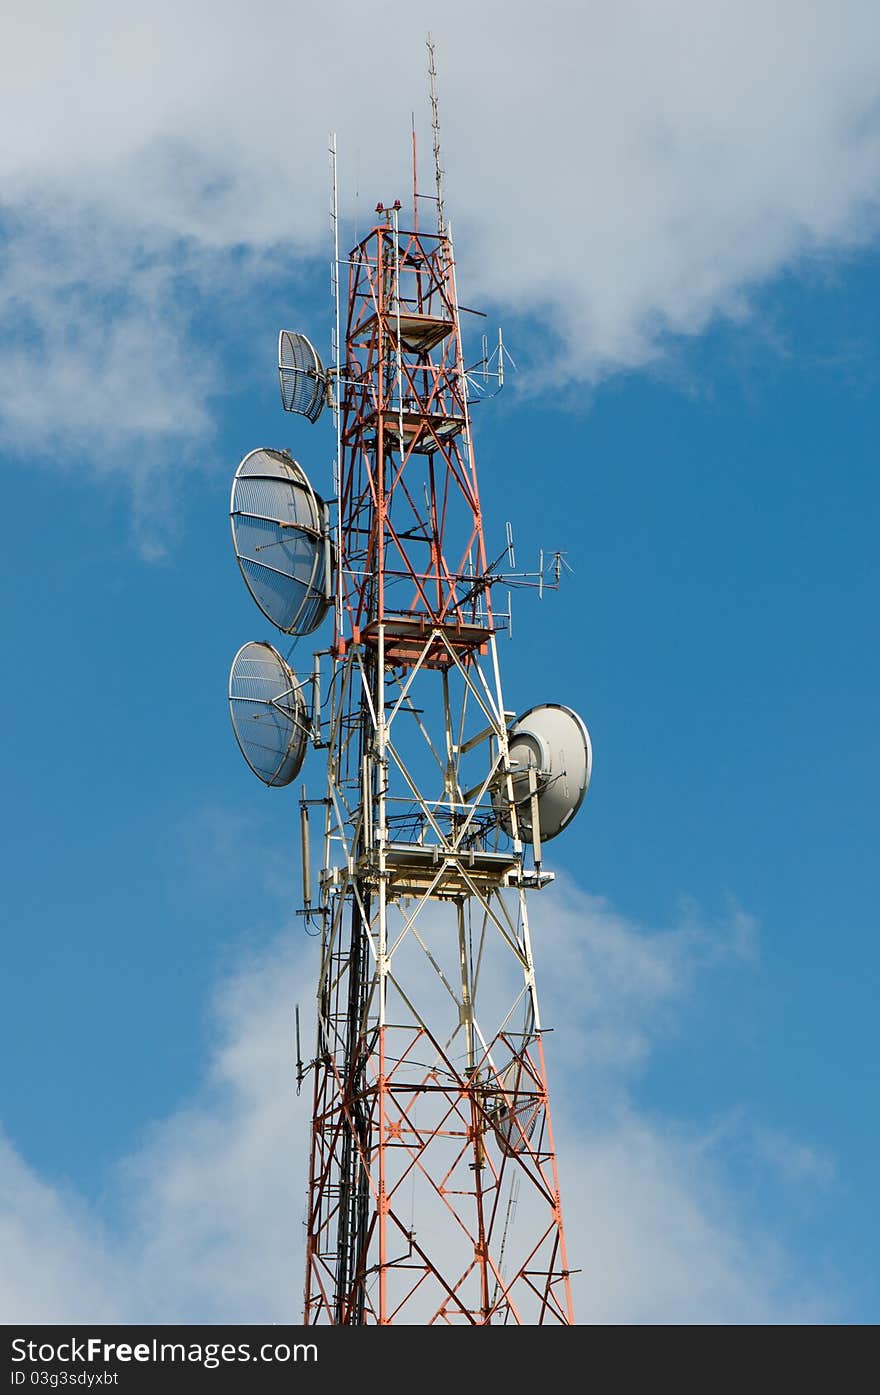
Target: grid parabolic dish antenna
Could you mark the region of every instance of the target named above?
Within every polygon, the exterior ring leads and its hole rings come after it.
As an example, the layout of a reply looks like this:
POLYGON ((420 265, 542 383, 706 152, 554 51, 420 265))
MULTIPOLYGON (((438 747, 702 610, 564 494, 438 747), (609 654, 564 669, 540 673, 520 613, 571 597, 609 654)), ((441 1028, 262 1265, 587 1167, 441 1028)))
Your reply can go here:
POLYGON ((499 1084, 502 1092, 501 1103, 494 1121, 495 1132, 503 1152, 509 1156, 525 1150, 533 1134, 543 1107, 543 1096, 540 1083, 522 1058, 513 1060, 499 1077, 499 1084))
POLYGON ((326 401, 327 376, 318 353, 305 335, 283 329, 279 336, 278 357, 281 394, 284 410, 304 415, 313 423, 317 422, 326 401))
POLYGON ((320 624, 329 606, 331 552, 323 501, 317 496, 301 466, 288 453, 268 448, 257 448, 242 460, 233 479, 230 509, 233 543, 241 572, 255 602, 266 617, 284 633, 299 635, 309 634, 320 624))
POLYGON ((230 671, 229 688, 230 713, 234 732, 242 753, 253 772, 268 786, 285 786, 294 779, 302 766, 308 738, 308 722, 306 706, 294 673, 277 651, 266 642, 247 642, 236 654, 230 671))
MULTIPOLYGON (((508 735, 508 749, 513 772, 512 783, 520 836, 527 842, 534 842, 529 767, 535 770, 541 842, 548 841, 564 829, 581 806, 591 778, 592 750, 588 730, 581 718, 570 708, 552 703, 534 707, 518 718, 508 735)), ((504 784, 496 790, 495 801, 502 827, 510 834, 511 827, 504 784)))

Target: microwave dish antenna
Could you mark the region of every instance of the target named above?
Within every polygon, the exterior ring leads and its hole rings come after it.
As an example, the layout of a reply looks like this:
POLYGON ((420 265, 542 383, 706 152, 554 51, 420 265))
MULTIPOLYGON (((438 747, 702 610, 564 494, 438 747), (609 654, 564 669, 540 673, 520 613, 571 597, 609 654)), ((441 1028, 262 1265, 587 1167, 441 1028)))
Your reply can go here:
POLYGON ((282 329, 279 336, 278 353, 279 377, 283 410, 305 416, 314 424, 319 419, 327 399, 327 375, 319 355, 309 339, 304 334, 282 329))
POLYGON ((544 1103, 541 1084, 529 1068, 523 1057, 516 1057, 505 1069, 499 1078, 500 1102, 494 1120, 494 1128, 502 1152, 510 1157, 526 1150, 534 1132, 542 1111, 544 1103))
MULTIPOLYGON (((536 795, 541 843, 557 836, 568 824, 580 808, 589 786, 592 770, 592 748, 589 733, 584 722, 570 707, 554 704, 544 704, 532 708, 518 718, 508 733, 508 746, 512 775, 513 801, 516 806, 519 836, 526 842, 534 842, 532 800, 536 795)), ((502 784, 495 792, 495 804, 502 827, 510 835, 512 828, 505 788, 502 784)))
POLYGON ((309 735, 308 716, 300 685, 293 671, 277 651, 269 643, 252 641, 243 645, 234 658, 229 677, 229 704, 233 729, 239 746, 248 765, 261 781, 269 787, 285 786, 295 778, 302 766, 309 735))
POLYGON ((332 555, 325 502, 315 493, 303 468, 286 452, 265 447, 251 451, 241 462, 233 480, 230 509, 233 544, 242 576, 258 608, 283 633, 300 636, 313 632, 322 621, 332 600, 332 555))

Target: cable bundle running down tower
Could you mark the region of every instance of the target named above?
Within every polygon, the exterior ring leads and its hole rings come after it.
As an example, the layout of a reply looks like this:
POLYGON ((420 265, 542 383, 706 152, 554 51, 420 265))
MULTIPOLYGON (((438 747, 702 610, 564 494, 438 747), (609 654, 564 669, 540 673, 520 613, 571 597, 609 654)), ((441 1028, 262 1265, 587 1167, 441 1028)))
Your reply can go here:
POLYGON ((314 1081, 304 1300, 306 1324, 571 1324, 573 1317, 526 897, 553 880, 542 864, 543 844, 566 827, 590 784, 591 748, 585 724, 566 706, 536 706, 517 719, 503 702, 492 587, 502 578, 486 554, 468 404, 475 385, 463 357, 451 227, 419 231, 417 194, 411 230, 400 226, 400 205, 376 208, 376 222, 347 258, 347 303, 329 372, 305 335, 282 331, 279 356, 283 406, 316 422, 328 400, 337 426, 336 499, 326 504, 291 455, 263 448, 244 458, 232 488, 233 537, 243 576, 263 613, 287 635, 311 634, 332 611, 333 637, 302 680, 270 644, 245 644, 232 666, 229 700, 236 734, 250 767, 270 786, 296 778, 310 741, 326 756, 326 791, 301 801, 304 915, 320 932, 316 1057, 300 1074, 314 1081), (310 846, 316 838, 323 844, 319 890, 312 896, 310 846))

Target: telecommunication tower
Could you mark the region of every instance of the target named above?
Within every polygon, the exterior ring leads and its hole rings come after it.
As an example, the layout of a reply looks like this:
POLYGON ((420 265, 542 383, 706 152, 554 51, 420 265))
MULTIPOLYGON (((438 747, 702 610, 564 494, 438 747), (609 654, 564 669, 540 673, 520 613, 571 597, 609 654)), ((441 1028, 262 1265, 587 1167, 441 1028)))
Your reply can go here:
POLYGON ((233 661, 229 696, 234 731, 249 765, 268 786, 291 784, 312 744, 327 762, 322 795, 300 797, 304 917, 320 940, 315 1057, 297 1071, 313 1088, 304 1315, 306 1324, 572 1324, 573 1317, 527 901, 554 878, 543 866, 543 845, 566 827, 587 792, 593 759, 587 729, 572 709, 550 703, 518 715, 504 706, 497 638, 509 618, 492 603, 498 584, 556 585, 561 557, 532 574, 516 573, 511 534, 497 562, 487 552, 471 435, 470 408, 479 393, 503 384, 504 344, 469 370, 464 362, 452 232, 444 211, 432 45, 429 41, 436 191, 429 201, 417 192, 413 136, 413 213, 407 229, 398 203, 377 206, 374 224, 343 261, 339 255, 335 139, 331 138, 334 332, 329 368, 303 333, 281 331, 278 358, 283 407, 316 422, 329 403, 337 436, 331 499, 323 499, 290 453, 262 447, 246 456, 235 474, 231 505, 233 540, 243 576, 263 615, 290 637, 329 632, 303 677, 267 642, 246 643, 233 661), (420 202, 437 209, 432 230, 420 226, 420 202), (320 877, 313 888, 311 846, 321 844, 320 877))

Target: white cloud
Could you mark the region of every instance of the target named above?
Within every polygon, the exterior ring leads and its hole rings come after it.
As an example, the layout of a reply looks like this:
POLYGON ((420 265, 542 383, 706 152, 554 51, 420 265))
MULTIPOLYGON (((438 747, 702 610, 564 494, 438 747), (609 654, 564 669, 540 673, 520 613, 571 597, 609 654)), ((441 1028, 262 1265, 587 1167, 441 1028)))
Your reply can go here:
POLYGON ((83 1321, 99 1315, 104 1321, 124 1321, 125 1302, 116 1259, 107 1244, 101 1223, 67 1188, 36 1177, 7 1140, 0 1136, 0 1311, 5 1322, 51 1321, 53 1314, 66 1321, 83 1321))
MULTIPOLYGON (((210 383, 200 358, 183 358, 187 316, 176 300, 171 266, 128 230, 109 224, 98 212, 89 215, 73 205, 65 211, 63 229, 56 224, 57 207, 46 217, 40 208, 27 209, 14 226, 0 276, 0 325, 6 333, 3 433, 11 440, 26 438, 34 447, 45 448, 62 441, 77 454, 93 448, 100 459, 121 452, 132 439, 150 439, 152 446, 171 436, 196 434, 206 429, 209 419, 195 401, 206 396, 210 383)), ((178 280, 186 278, 186 266, 175 268, 178 280)))
POLYGON ((33 469, 66 468, 103 481, 124 481, 132 496, 135 537, 146 556, 160 553, 173 524, 174 475, 212 464, 213 402, 228 384, 227 342, 217 328, 235 317, 240 342, 231 341, 232 352, 246 352, 251 332, 246 301, 255 277, 272 286, 278 270, 267 256, 237 255, 234 277, 226 254, 108 219, 106 211, 57 200, 48 207, 34 201, 8 217, 6 245, 0 264, 0 446, 33 469), (207 333, 201 318, 206 304, 214 317, 207 333), (223 306, 215 304, 215 285, 226 287, 223 306))
MULTIPOLYGON (((152 1128, 142 1145, 120 1166, 113 1227, 68 1192, 36 1177, 9 1146, 0 1151, 3 1244, 0 1248, 0 1309, 13 1321, 300 1321, 309 1099, 294 1094, 292 1005, 310 1003, 316 962, 288 934, 229 975, 214 1001, 215 1041, 201 1095, 152 1128)), ((596 899, 565 886, 534 911, 544 1011, 554 1025, 551 1071, 570 1262, 582 1271, 575 1283, 579 1321, 694 1321, 811 1320, 834 1315, 833 1304, 810 1291, 780 1236, 763 1233, 723 1165, 724 1150, 709 1133, 641 1113, 634 1105, 627 1083, 690 990, 701 962, 736 962, 738 931, 726 924, 711 930, 698 924, 692 907, 686 925, 648 935, 596 899), (599 1109, 583 1108, 590 1094, 602 1101, 599 1109)), ((786 1139, 787 1155, 806 1158, 810 1147, 786 1139)), ((798 1165, 797 1187, 811 1182, 810 1169, 798 1165)))
POLYGON ((568 1227, 579 1243, 576 1261, 584 1267, 579 1279, 579 1312, 584 1320, 599 1322, 775 1323, 825 1321, 839 1316, 838 1299, 801 1279, 781 1240, 749 1223, 737 1192, 727 1184, 702 1135, 623 1111, 613 1124, 578 1139, 561 1139, 562 1177, 578 1178, 568 1192, 568 1227))
POLYGON ((554 1062, 564 1040, 564 1060, 577 1063, 577 1070, 563 1071, 562 1062, 556 1062, 569 1109, 574 1109, 579 1098, 587 1101, 591 1120, 600 1121, 608 1110, 614 1117, 627 1090, 645 1064, 656 1041, 676 1029, 682 1007, 702 970, 752 964, 757 956, 757 929, 753 918, 732 902, 714 923, 690 900, 682 897, 673 927, 655 929, 634 923, 602 898, 585 892, 563 875, 550 892, 544 892, 530 913, 535 920, 533 943, 541 994, 543 1025, 554 1028, 551 1049, 554 1062))
POLYGON ((140 1151, 124 1166, 132 1223, 127 1255, 133 1282, 129 1296, 131 1311, 152 1321, 180 1321, 188 1313, 199 1321, 300 1322, 303 1273, 303 1229, 310 1102, 307 1091, 296 1099, 293 1004, 299 1000, 306 1010, 313 995, 311 968, 288 938, 226 982, 215 1004, 217 1038, 203 1098, 154 1128, 140 1151))
POLYGON ((282 248, 292 258, 326 253, 326 134, 338 130, 346 232, 365 227, 377 198, 408 197, 410 112, 421 127, 422 186, 431 189, 423 36, 433 23, 437 40, 448 203, 457 230, 463 299, 491 298, 505 315, 533 313, 552 348, 555 376, 582 381, 658 359, 673 336, 699 334, 716 316, 745 317, 752 287, 818 250, 855 247, 876 234, 880 129, 875 6, 868 0, 724 4, 685 0, 594 0, 590 3, 446 5, 440 26, 435 6, 331 4, 311 11, 269 0, 250 5, 157 2, 141 15, 100 0, 71 9, 55 1, 17 9, 0 60, 0 168, 7 210, 25 243, 4 276, 2 298, 16 295, 44 347, 6 335, 0 359, 0 418, 6 440, 39 441, 45 436, 46 386, 53 384, 73 442, 88 434, 92 452, 130 468, 114 439, 203 434, 222 365, 200 371, 174 277, 180 258, 209 265, 218 300, 235 287, 240 270, 223 256, 230 249, 282 248), (53 242, 52 275, 46 276, 45 238, 53 242), (142 241, 154 250, 150 268, 142 265, 142 241), (113 302, 125 283, 128 309, 113 302))

